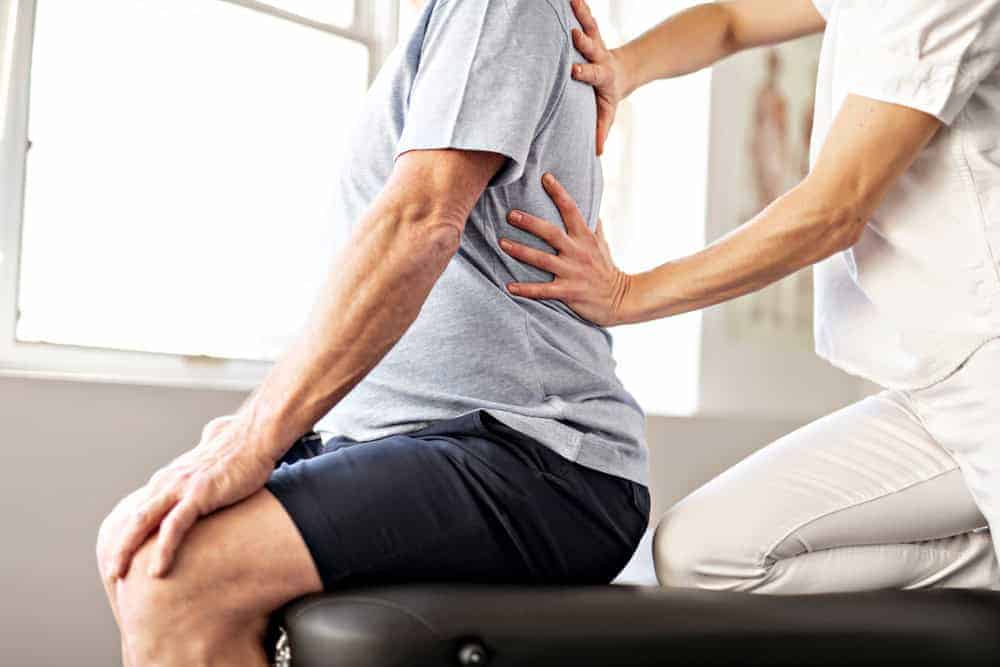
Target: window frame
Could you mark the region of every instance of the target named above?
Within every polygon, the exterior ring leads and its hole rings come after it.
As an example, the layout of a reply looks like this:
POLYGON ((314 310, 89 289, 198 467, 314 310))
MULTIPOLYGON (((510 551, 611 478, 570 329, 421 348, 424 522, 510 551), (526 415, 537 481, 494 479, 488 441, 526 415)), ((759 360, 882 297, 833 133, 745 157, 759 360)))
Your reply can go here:
MULTIPOLYGON (((204 356, 191 356, 18 341, 16 336, 26 168, 30 141, 28 132, 31 64, 37 0, 0 0, 0 376, 236 390, 245 391, 255 387, 266 373, 271 363, 204 356)), ((353 26, 345 27, 325 24, 276 8, 257 0, 206 0, 232 4, 339 36, 363 45, 369 52, 369 83, 373 80, 398 39, 399 0, 353 0, 355 9, 353 26)))

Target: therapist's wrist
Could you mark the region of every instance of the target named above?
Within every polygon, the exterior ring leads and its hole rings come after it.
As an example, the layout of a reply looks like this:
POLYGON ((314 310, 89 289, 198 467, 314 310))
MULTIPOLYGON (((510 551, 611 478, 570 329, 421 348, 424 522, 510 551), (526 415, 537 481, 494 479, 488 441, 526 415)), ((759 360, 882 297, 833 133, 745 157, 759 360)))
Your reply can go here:
POLYGON ((646 82, 640 81, 638 63, 633 52, 634 48, 630 43, 610 50, 612 58, 611 65, 614 69, 617 89, 621 101, 626 98, 646 82))
POLYGON ((655 320, 677 314, 674 304, 668 303, 665 297, 662 282, 664 278, 659 272, 666 268, 670 265, 658 269, 628 275, 624 287, 623 295, 616 319, 616 325, 636 324, 655 320))
POLYGON ((609 327, 636 323, 637 307, 635 289, 635 282, 636 276, 620 271, 617 276, 610 318, 609 327))

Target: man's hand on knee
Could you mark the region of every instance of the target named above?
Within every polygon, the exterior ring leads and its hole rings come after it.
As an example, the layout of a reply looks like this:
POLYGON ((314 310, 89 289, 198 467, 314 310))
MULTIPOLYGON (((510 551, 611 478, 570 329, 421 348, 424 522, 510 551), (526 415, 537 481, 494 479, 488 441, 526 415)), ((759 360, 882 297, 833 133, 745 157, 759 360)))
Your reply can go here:
POLYGON ((206 426, 201 443, 155 473, 147 484, 121 502, 102 526, 98 544, 98 555, 105 578, 114 579, 124 577, 135 554, 155 532, 157 541, 149 571, 152 577, 166 574, 185 535, 200 517, 243 500, 263 487, 273 469, 274 462, 257 454, 257 448, 248 445, 250 429, 243 419, 223 418, 206 426))

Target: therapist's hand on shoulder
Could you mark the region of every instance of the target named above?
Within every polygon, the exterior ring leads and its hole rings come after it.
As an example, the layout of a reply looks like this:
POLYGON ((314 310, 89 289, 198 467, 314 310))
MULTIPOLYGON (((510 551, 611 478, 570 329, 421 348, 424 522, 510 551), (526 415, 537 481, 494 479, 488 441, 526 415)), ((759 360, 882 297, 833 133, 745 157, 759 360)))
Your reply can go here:
POLYGON ((601 326, 612 326, 621 322, 630 290, 631 278, 614 264, 609 247, 605 239, 600 221, 595 232, 590 230, 578 207, 570 195, 554 176, 546 174, 541 183, 557 207, 565 225, 565 230, 547 221, 522 211, 512 211, 508 217, 511 224, 540 238, 556 251, 556 255, 505 239, 500 240, 501 247, 508 254, 518 260, 553 274, 554 279, 547 283, 510 283, 507 288, 513 295, 530 299, 560 300, 583 318, 601 326))
POLYGON ((584 30, 573 29, 572 34, 575 47, 589 62, 585 64, 575 64, 572 69, 572 78, 594 86, 597 100, 598 117, 596 142, 598 155, 602 155, 608 135, 616 117, 617 107, 627 95, 625 84, 626 78, 626 70, 618 52, 607 48, 595 18, 585 0, 572 0, 571 4, 577 18, 584 30))

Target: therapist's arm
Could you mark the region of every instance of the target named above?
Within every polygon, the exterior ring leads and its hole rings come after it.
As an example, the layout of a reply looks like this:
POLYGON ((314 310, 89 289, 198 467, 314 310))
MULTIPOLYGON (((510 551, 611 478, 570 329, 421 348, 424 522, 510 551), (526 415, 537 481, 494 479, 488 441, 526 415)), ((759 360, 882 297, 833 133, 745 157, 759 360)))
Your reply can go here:
POLYGON ((678 76, 699 70, 733 54, 749 48, 782 42, 824 30, 825 22, 811 0, 731 0, 733 1, 701 4, 672 16, 634 40, 613 51, 620 60, 623 77, 622 87, 625 95, 650 82, 678 76))
POLYGON ((613 122, 617 105, 635 90, 648 83, 697 71, 739 51, 758 46, 778 43, 824 30, 825 22, 811 0, 738 0, 701 4, 676 14, 632 41, 616 49, 606 47, 597 24, 585 0, 572 0, 573 9, 585 31, 573 30, 574 44, 590 63, 575 65, 573 77, 596 87, 599 105, 598 153, 602 153, 605 140, 613 122))
POLYGON ((553 282, 509 285, 511 293, 529 298, 561 300, 587 319, 606 326, 653 320, 711 306, 753 292, 855 244, 884 196, 941 127, 936 117, 908 108, 851 94, 842 106, 812 172, 806 179, 750 221, 698 253, 665 264, 645 273, 628 275, 615 268, 601 239, 579 222, 579 211, 561 188, 547 186, 567 221, 568 233, 547 222, 516 211, 511 217, 512 224, 544 238, 559 254, 552 255, 504 240, 504 249, 514 257, 555 274, 553 282))
POLYGON ((277 460, 339 401, 389 352, 416 318, 431 289, 457 251, 469 213, 504 160, 498 154, 452 150, 411 151, 400 157, 386 186, 359 225, 351 243, 334 264, 303 334, 273 368, 257 391, 231 419, 216 423, 199 445, 156 474, 139 494, 143 496, 115 539, 110 573, 123 577, 135 552, 155 530, 159 530, 151 574, 165 574, 185 534, 199 517, 242 500, 263 487, 277 460))

